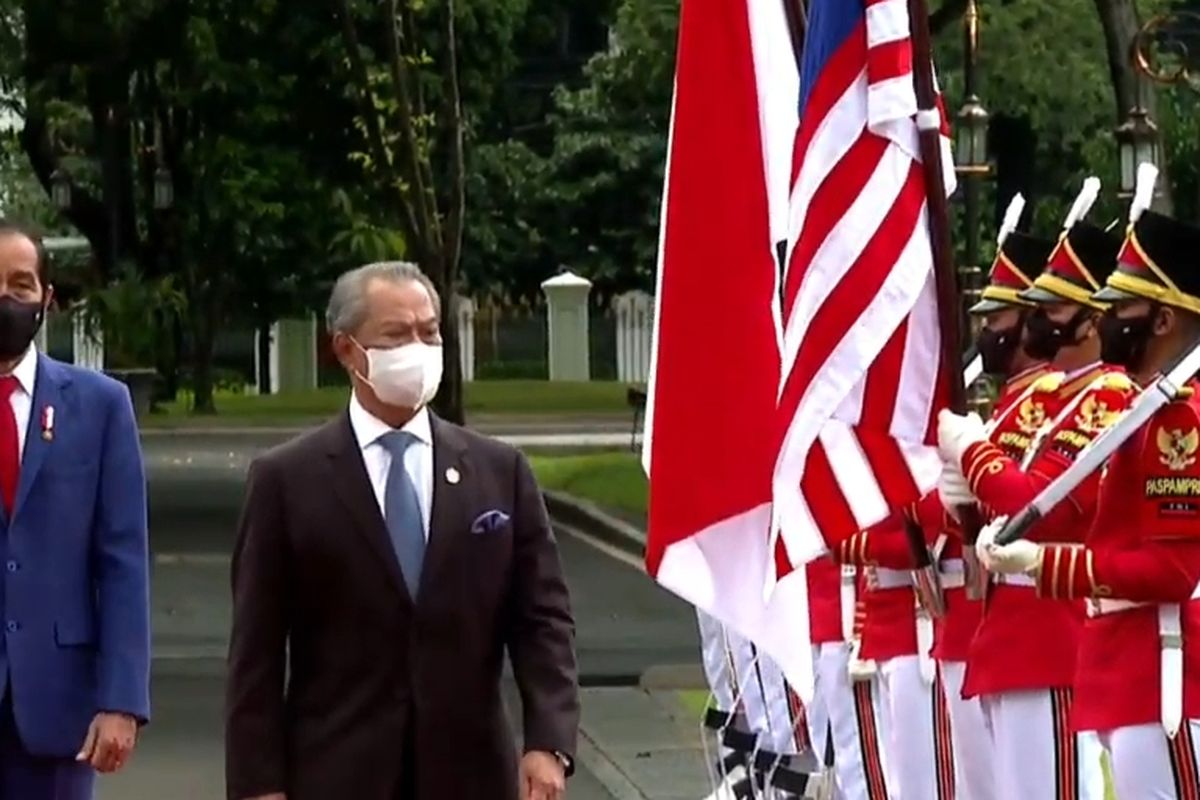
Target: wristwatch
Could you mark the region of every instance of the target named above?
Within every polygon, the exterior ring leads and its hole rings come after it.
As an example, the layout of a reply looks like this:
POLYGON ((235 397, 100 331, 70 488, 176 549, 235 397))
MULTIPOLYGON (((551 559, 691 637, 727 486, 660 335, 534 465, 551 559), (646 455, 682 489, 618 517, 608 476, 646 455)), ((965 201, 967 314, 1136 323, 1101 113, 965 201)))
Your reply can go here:
POLYGON ((572 758, 563 752, 555 750, 552 754, 558 759, 564 770, 564 776, 569 777, 574 773, 574 762, 572 758))

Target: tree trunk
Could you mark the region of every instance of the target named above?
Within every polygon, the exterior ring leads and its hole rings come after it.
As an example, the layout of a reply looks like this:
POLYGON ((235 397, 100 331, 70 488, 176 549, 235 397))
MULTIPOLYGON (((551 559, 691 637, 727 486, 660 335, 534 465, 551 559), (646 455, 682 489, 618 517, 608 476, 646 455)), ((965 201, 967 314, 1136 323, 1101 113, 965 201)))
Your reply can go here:
POLYGON ((270 356, 271 348, 271 333, 272 323, 268 322, 259 325, 257 338, 258 372, 257 376, 258 390, 260 395, 270 394, 273 388, 271 384, 270 356))
POLYGON ((217 304, 210 295, 211 290, 203 292, 197 299, 191 310, 191 318, 193 353, 193 388, 194 392, 192 414, 216 414, 214 398, 214 357, 217 320, 217 304))
MULTIPOLYGON (((439 416, 456 424, 463 424, 465 420, 463 401, 463 387, 460 352, 460 334, 458 327, 457 303, 455 299, 456 287, 452 280, 438 280, 438 290, 442 300, 442 318, 440 327, 443 345, 443 377, 439 391, 434 403, 434 408, 439 416)), ((439 272, 444 276, 446 272, 444 266, 439 272)))
MULTIPOLYGON (((1140 25, 1134 0, 1095 0, 1104 33, 1111 82, 1113 86, 1117 125, 1125 120, 1130 110, 1141 104, 1152 120, 1157 118, 1157 98, 1153 85, 1136 71, 1132 57, 1134 40, 1140 25)), ((1160 172, 1157 185, 1159 191, 1153 206, 1157 210, 1170 215, 1173 207, 1172 190, 1168 164, 1158 164, 1160 172)))

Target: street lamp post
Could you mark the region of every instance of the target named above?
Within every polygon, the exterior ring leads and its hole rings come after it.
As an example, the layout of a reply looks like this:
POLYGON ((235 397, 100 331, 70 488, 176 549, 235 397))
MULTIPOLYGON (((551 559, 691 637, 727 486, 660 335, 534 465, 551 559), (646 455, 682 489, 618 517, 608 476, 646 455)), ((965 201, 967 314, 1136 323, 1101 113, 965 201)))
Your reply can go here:
POLYGON ((60 168, 56 168, 51 176, 50 185, 51 201, 59 211, 67 211, 72 205, 72 190, 70 180, 66 173, 60 168))
POLYGON ((976 77, 979 37, 979 15, 976 0, 969 0, 964 15, 964 40, 965 50, 964 91, 965 101, 957 116, 955 139, 956 172, 961 176, 963 184, 966 262, 960 269, 961 285, 968 306, 977 299, 982 287, 980 260, 980 205, 981 181, 990 171, 987 149, 988 114, 977 94, 976 77))
POLYGON ((1156 84, 1186 86, 1200 93, 1200 13, 1179 9, 1155 15, 1139 29, 1131 44, 1131 60, 1138 74, 1138 101, 1114 132, 1119 154, 1121 197, 1132 197, 1135 190, 1138 165, 1142 163, 1162 164, 1163 156, 1158 129, 1140 100, 1142 76, 1156 84))
POLYGON ((1132 197, 1136 189, 1138 168, 1140 164, 1149 163, 1158 166, 1161 160, 1161 155, 1157 127, 1150 118, 1145 108, 1139 104, 1130 110, 1126 119, 1114 132, 1118 145, 1120 172, 1120 197, 1127 199, 1132 197))

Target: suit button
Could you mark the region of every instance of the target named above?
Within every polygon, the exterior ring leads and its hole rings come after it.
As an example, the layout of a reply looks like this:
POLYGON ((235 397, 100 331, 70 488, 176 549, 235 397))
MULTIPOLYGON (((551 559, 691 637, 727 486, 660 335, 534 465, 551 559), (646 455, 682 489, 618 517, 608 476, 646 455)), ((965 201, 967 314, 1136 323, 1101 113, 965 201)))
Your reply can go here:
POLYGON ((19 627, 19 623, 9 620, 6 625, 6 630, 10 633, 14 633, 18 631, 19 627))
POLYGON ((19 567, 18 563, 14 560, 9 560, 6 565, 8 572, 13 573, 17 571, 19 567))

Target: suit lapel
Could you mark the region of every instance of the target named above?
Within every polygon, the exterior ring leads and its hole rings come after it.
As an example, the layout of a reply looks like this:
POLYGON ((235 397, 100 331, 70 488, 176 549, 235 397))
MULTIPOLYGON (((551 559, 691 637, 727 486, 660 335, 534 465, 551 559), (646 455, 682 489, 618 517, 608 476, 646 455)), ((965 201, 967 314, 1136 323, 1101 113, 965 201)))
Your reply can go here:
POLYGON ((47 439, 43 430, 43 419, 47 408, 54 408, 57 415, 62 413, 63 390, 70 382, 69 376, 47 357, 39 354, 37 362, 37 375, 20 467, 19 478, 12 519, 16 518, 28 496, 40 470, 51 448, 57 446, 53 439, 47 439))
POLYGON ((455 539, 466 530, 465 515, 468 509, 473 477, 465 440, 458 429, 430 413, 433 438, 433 485, 429 540, 421 576, 420 592, 425 594, 428 586, 435 585, 438 574, 452 551, 455 539))
POLYGON ((355 521, 354 527, 375 552, 398 590, 411 601, 402 572, 397 561, 386 526, 368 476, 361 451, 352 429, 348 412, 327 425, 328 446, 327 450, 333 474, 332 482, 338 497, 355 521))

